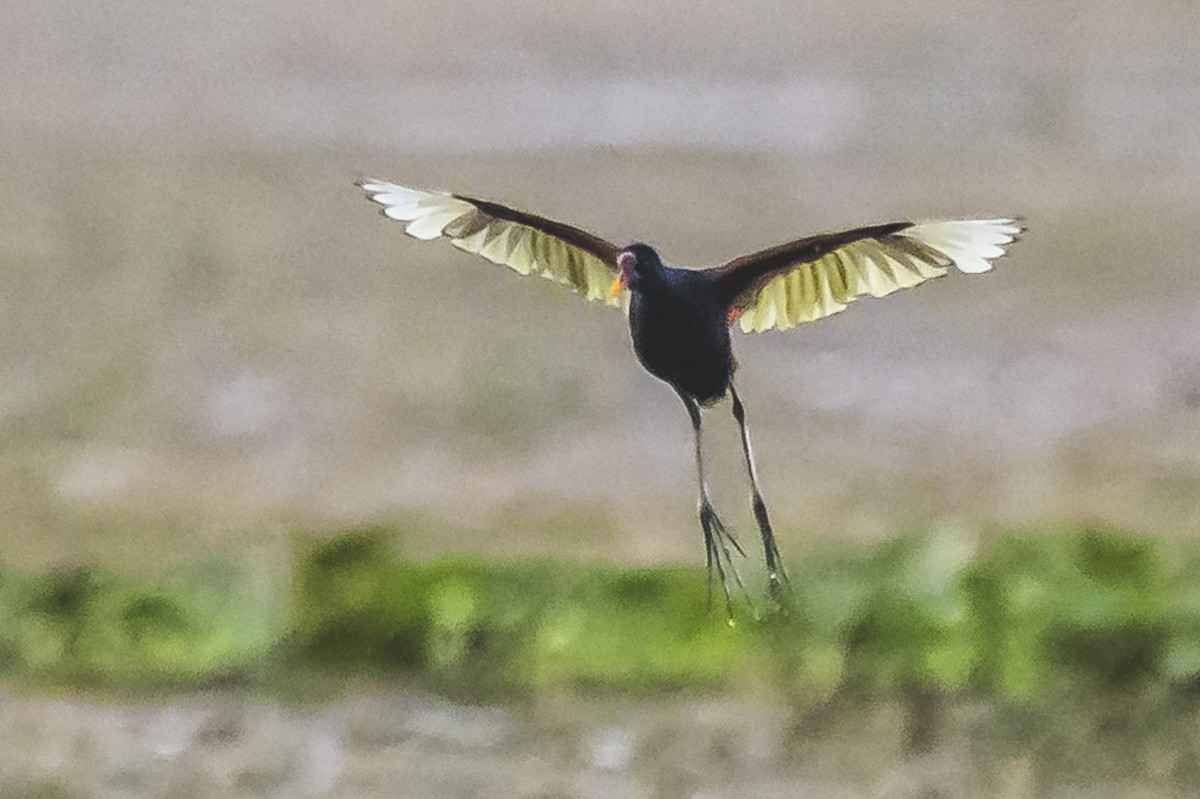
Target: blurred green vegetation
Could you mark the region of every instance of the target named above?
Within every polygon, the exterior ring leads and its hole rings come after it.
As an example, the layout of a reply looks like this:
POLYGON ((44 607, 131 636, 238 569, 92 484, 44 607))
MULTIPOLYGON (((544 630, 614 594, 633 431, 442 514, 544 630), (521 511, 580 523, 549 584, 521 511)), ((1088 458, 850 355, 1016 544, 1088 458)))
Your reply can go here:
POLYGON ((0 569, 0 668, 10 674, 49 682, 119 688, 134 688, 177 684, 183 686, 251 673, 269 656, 286 620, 285 598, 265 575, 253 574, 228 562, 209 560, 196 563, 154 585, 92 567, 78 567, 34 575, 0 569))
POLYGON ((509 699, 548 689, 628 692, 765 686, 805 705, 843 694, 873 697, 976 696, 1033 708, 1046 697, 1077 691, 1192 693, 1200 675, 1200 555, 1165 550, 1156 542, 1090 529, 1058 534, 1016 532, 981 546, 950 529, 904 536, 880 546, 817 550, 791 564, 795 608, 788 614, 762 614, 741 600, 735 624, 727 624, 721 608, 709 609, 705 574, 700 568, 662 567, 622 570, 609 565, 557 561, 493 562, 456 558, 416 564, 399 556, 397 530, 365 527, 332 537, 299 539, 290 574, 267 575, 247 565, 206 559, 152 582, 88 567, 34 574, 0 568, 0 670, 14 679, 118 689, 192 685, 231 680, 271 685, 300 674, 410 676, 447 695, 473 699, 509 699))

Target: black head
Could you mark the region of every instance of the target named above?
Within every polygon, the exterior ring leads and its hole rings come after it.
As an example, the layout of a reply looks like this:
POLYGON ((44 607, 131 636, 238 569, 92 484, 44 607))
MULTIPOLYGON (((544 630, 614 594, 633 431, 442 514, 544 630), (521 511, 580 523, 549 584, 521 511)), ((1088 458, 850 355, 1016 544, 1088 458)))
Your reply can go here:
POLYGON ((643 243, 635 243, 624 248, 618 255, 617 261, 619 272, 619 279, 623 287, 633 290, 637 289, 642 281, 648 278, 652 279, 662 272, 663 266, 660 256, 651 246, 643 243))

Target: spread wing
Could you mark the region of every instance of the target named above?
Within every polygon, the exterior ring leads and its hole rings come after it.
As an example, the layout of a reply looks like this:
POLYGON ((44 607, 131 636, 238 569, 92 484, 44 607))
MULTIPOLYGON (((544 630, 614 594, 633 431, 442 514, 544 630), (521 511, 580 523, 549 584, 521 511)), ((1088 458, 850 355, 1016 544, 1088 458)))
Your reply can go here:
POLYGON ((371 200, 381 205, 384 216, 408 223, 404 231, 415 238, 426 240, 446 236, 454 246, 525 275, 533 274, 568 286, 586 298, 615 306, 628 305, 627 296, 608 298, 606 291, 616 276, 619 247, 584 230, 488 201, 449 193, 418 190, 370 178, 358 184, 371 200))
POLYGON ((726 285, 733 318, 738 318, 743 332, 759 332, 774 328, 784 329, 840 312, 851 302, 867 295, 880 297, 946 274, 951 265, 966 273, 984 272, 1024 230, 1015 219, 959 220, 917 223, 899 222, 809 237, 741 257, 717 268, 720 281, 726 285))

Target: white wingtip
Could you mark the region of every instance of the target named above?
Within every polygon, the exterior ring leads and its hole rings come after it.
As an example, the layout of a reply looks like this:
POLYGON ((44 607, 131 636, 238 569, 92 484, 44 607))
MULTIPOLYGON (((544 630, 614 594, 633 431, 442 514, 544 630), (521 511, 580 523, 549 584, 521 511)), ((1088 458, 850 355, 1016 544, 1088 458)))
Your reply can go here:
POLYGON ((959 220, 918 223, 897 234, 914 239, 941 253, 951 260, 960 271, 967 273, 978 273, 990 270, 992 266, 991 261, 1004 255, 1008 246, 1017 239, 1024 229, 1017 219, 1008 218, 959 220))
POLYGON ((446 225, 470 211, 472 206, 448 193, 427 191, 406 187, 384 180, 368 178, 357 183, 370 200, 382 206, 382 214, 391 219, 409 223, 405 229, 406 233, 416 238, 426 240, 437 238, 442 235, 446 225))

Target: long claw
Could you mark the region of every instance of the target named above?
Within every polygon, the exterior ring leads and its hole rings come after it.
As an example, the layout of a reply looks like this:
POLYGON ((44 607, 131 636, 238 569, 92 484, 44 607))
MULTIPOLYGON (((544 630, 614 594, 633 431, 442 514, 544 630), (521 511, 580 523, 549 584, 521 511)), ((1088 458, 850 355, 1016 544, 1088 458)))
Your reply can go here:
MULTIPOLYGON (((713 587, 714 549, 709 531, 705 527, 704 531, 706 550, 707 592, 707 603, 708 611, 711 612, 713 604, 713 587)), ((703 515, 702 517, 702 527, 703 525, 703 515)))
POLYGON ((721 524, 718 518, 718 524, 720 524, 723 538, 726 541, 734 548, 741 557, 745 558, 746 554, 744 550, 736 537, 726 529, 722 523, 721 524))
POLYGON ((703 501, 699 510, 700 519, 705 538, 706 552, 709 580, 709 609, 712 605, 712 588, 714 567, 722 586, 729 622, 733 623, 733 598, 729 580, 730 573, 738 588, 750 604, 749 594, 733 559, 730 545, 745 557, 735 538, 728 531, 709 503, 703 501))

